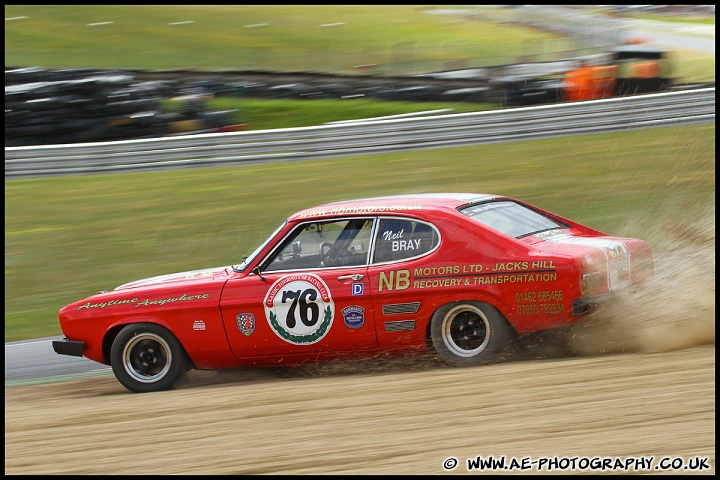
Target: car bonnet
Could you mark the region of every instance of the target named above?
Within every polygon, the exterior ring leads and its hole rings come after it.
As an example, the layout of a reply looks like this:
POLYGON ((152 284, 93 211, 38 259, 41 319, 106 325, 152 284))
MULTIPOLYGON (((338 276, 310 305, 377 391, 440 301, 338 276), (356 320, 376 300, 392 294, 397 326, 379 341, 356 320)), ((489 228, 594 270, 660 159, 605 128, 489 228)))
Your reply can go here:
POLYGON ((114 289, 119 290, 156 285, 190 281, 194 280, 215 279, 228 277, 232 267, 225 266, 198 270, 181 272, 151 277, 146 278, 123 284, 114 289))

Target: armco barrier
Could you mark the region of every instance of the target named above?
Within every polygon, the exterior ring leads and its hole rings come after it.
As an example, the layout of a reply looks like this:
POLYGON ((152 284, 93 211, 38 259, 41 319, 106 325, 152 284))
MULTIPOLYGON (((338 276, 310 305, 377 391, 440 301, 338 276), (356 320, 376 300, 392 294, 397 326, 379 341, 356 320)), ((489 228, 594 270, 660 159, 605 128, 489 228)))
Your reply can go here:
POLYGON ((206 134, 111 142, 24 147, 9 147, 5 149, 5 178, 52 176, 237 165, 244 164, 313 159, 514 141, 555 136, 600 133, 634 129, 715 123, 715 87, 702 89, 600 100, 417 118, 368 121, 300 128, 206 134))

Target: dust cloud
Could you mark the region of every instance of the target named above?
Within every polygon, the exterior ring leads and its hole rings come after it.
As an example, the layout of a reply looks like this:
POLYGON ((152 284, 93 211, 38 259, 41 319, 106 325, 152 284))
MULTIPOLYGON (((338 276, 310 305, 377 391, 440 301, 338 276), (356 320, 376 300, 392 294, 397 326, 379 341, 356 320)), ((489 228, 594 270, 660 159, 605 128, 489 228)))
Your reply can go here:
POLYGON ((631 352, 652 353, 665 352, 699 345, 715 343, 715 213, 713 207, 697 218, 691 217, 664 223, 660 231, 651 231, 646 239, 652 244, 662 245, 663 252, 655 251, 655 279, 647 285, 622 292, 611 305, 571 329, 569 339, 572 350, 581 355, 591 355, 615 352, 631 352))

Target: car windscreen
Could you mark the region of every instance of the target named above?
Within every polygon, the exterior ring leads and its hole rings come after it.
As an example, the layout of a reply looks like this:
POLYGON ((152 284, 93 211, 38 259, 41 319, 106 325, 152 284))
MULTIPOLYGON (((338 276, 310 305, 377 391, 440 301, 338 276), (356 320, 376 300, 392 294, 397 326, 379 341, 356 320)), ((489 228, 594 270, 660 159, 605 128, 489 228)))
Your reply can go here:
POLYGON ((277 235, 283 228, 286 225, 287 221, 284 221, 268 238, 249 255, 244 256, 241 263, 233 266, 233 270, 237 272, 243 272, 247 267, 254 259, 265 247, 269 242, 277 236, 277 235))
POLYGON ((513 237, 518 238, 543 231, 561 228, 567 228, 567 225, 556 221, 536 211, 512 201, 497 201, 472 205, 459 210, 463 214, 477 222, 513 237))

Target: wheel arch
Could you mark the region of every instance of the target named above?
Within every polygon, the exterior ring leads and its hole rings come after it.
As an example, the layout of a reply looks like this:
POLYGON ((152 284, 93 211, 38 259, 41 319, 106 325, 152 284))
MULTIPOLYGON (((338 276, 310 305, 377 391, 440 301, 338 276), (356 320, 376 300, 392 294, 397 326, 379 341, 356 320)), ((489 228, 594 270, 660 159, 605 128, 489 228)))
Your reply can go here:
POLYGON ((194 369, 195 365, 193 360, 186 350, 185 346, 167 322, 159 318, 150 316, 137 317, 127 318, 115 323, 106 331, 102 341, 102 350, 106 365, 111 365, 110 354, 113 343, 120 332, 127 326, 133 324, 153 324, 158 325, 164 328, 177 339, 191 368, 194 369))
POLYGON ((518 334, 514 326, 503 312, 504 311, 495 304, 498 299, 484 295, 483 297, 470 297, 451 300, 437 306, 429 315, 425 320, 425 341, 428 351, 432 351, 432 319, 440 309, 445 309, 449 310, 456 306, 464 303, 479 304, 483 304, 495 309, 505 322, 514 336, 517 336, 518 334))

